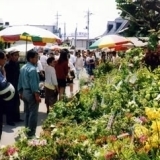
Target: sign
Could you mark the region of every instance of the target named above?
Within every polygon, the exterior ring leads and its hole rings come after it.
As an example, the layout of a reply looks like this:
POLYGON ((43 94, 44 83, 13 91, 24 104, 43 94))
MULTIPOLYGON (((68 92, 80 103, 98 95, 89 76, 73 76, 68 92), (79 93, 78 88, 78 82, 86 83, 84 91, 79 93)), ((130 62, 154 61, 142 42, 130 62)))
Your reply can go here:
MULTIPOLYGON (((88 34, 85 32, 77 32, 77 37, 87 37, 88 34)), ((74 37, 75 35, 75 33, 70 33, 72 34, 68 35, 74 37)))

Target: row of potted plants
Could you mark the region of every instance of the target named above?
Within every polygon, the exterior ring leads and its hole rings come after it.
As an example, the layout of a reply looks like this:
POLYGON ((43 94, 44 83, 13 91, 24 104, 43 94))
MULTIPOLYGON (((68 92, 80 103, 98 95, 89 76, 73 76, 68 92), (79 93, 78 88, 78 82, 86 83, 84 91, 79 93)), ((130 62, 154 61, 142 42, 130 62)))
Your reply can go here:
POLYGON ((9 157, 13 159, 30 160, 61 160, 59 159, 68 160, 131 160, 149 160, 151 159, 156 160, 160 159, 159 147, 160 143, 160 111, 159 107, 160 95, 160 85, 159 80, 160 76, 158 68, 152 72, 144 66, 141 60, 143 57, 143 52, 141 49, 135 48, 126 53, 125 58, 121 59, 120 63, 115 65, 108 63, 101 64, 95 71, 96 78, 91 85, 81 88, 80 92, 70 101, 67 100, 56 103, 53 110, 49 113, 48 117, 43 124, 43 131, 41 134, 40 139, 28 141, 23 134, 23 129, 18 141, 12 146, 8 146, 0 150, 0 156, 7 160, 9 157))

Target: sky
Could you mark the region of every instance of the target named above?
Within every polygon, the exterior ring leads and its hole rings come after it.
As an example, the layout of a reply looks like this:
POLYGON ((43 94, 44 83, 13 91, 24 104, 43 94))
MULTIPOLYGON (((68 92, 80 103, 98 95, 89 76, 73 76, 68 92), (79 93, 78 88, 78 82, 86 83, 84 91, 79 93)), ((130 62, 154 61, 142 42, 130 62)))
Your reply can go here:
POLYGON ((89 20, 90 18, 90 37, 94 37, 102 35, 105 32, 107 24, 107 21, 113 20, 118 17, 118 10, 116 10, 116 5, 115 0, 0 0, 0 18, 2 18, 4 22, 10 22, 10 25, 23 25, 27 24, 34 25, 52 25, 57 23, 56 17, 57 11, 60 16, 58 22, 60 28, 61 26, 62 30, 62 34, 64 31, 64 24, 66 24, 66 31, 67 35, 74 32, 76 27, 78 32, 86 32, 85 26, 86 28, 87 24, 87 11, 89 10, 91 14, 89 20))

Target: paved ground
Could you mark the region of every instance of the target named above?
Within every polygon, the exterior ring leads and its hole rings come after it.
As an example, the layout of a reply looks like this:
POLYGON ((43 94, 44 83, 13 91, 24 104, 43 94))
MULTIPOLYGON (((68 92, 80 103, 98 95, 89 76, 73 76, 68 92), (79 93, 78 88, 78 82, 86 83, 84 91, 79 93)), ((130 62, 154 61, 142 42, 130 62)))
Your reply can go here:
MULTIPOLYGON (((21 126, 22 128, 24 124, 23 122, 21 123, 15 125, 17 126, 12 127, 4 124, 3 130, 2 139, 0 143, 2 145, 9 145, 14 143, 15 141, 15 136, 16 138, 18 134, 18 130, 20 130, 21 126)), ((40 136, 39 135, 41 131, 42 131, 41 126, 43 122, 46 118, 47 116, 46 111, 46 107, 44 103, 44 99, 43 98, 39 108, 39 114, 38 125, 36 135, 40 136)), ((78 91, 79 87, 79 82, 80 81, 76 80, 74 82, 74 92, 78 91)), ((21 104, 20 108, 22 113, 21 114, 21 118, 24 119, 23 108, 23 102, 21 102, 21 104)), ((67 87, 66 90, 66 94, 69 95, 69 87, 67 87)))

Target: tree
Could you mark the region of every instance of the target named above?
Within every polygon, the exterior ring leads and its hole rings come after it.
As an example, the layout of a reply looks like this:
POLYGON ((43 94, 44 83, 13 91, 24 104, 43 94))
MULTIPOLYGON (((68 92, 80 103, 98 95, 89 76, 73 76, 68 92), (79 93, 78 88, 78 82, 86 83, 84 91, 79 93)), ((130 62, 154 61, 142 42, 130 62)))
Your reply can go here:
POLYGON ((160 65, 160 52, 157 50, 160 33, 160 0, 116 0, 118 9, 121 10, 121 14, 120 14, 123 18, 128 20, 130 24, 130 26, 127 32, 128 32, 128 34, 132 33, 133 35, 131 36, 149 36, 149 38, 147 48, 148 49, 144 58, 145 59, 143 59, 146 64, 146 66, 150 68, 152 71, 160 65))
POLYGON ((160 28, 160 0, 116 0, 117 6, 117 8, 121 11, 120 16, 128 20, 130 24, 129 29, 124 32, 130 36, 146 36, 149 34, 148 30, 153 30, 153 28, 155 32, 158 32, 160 28))

